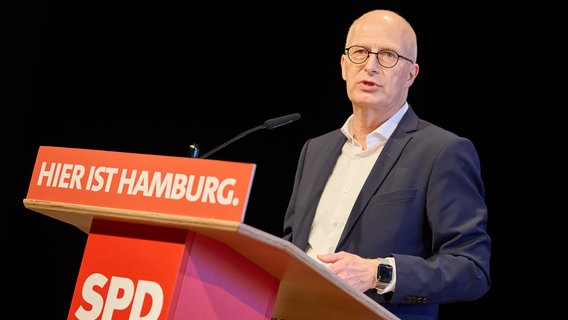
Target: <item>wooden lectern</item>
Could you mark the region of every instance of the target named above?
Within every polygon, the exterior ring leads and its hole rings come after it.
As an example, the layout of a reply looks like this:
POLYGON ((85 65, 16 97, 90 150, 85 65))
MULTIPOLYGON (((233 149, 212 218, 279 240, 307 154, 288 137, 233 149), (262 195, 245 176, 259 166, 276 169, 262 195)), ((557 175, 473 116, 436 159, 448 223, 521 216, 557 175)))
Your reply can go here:
POLYGON ((246 209, 255 168, 253 164, 201 159, 43 146, 39 149, 27 197, 23 201, 26 208, 73 225, 89 234, 67 319, 129 319, 146 320, 217 319, 268 320, 275 318, 289 320, 338 319, 399 319, 364 294, 352 288, 289 242, 242 223, 246 209))

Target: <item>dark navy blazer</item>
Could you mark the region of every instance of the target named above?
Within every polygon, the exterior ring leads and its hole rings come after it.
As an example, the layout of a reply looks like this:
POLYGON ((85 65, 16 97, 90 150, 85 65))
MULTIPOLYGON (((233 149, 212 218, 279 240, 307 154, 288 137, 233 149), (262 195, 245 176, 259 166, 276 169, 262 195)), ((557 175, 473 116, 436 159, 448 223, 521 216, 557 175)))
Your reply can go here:
MULTIPOLYGON (((414 110, 410 107, 389 139, 372 169, 354 205, 335 251, 345 251, 367 258, 394 256, 396 263, 396 287, 394 292, 379 296, 373 288, 365 293, 402 319, 438 319, 438 304, 474 300, 484 295, 490 288, 490 263, 491 240, 486 231, 488 212, 484 199, 485 189, 481 178, 479 157, 471 141, 418 118, 414 110)), ((291 197, 284 220, 284 237, 304 251, 307 246, 309 233, 322 192, 346 141, 346 137, 338 129, 321 136, 308 140, 303 147, 300 155, 291 197)))

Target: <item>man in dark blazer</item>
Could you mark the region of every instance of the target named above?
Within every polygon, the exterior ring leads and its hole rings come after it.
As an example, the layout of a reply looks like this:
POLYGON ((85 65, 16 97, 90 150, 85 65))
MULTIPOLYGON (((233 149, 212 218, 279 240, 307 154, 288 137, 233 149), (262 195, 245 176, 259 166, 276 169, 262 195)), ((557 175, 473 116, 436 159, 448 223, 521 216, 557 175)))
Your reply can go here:
POLYGON ((290 241, 347 282, 366 294, 402 319, 438 319, 438 304, 476 300, 488 292, 491 283, 489 266, 491 242, 486 230, 488 216, 478 155, 471 141, 420 119, 407 101, 408 91, 418 73, 416 35, 408 22, 396 13, 384 10, 375 10, 365 14, 355 21, 348 31, 345 54, 341 57, 342 74, 354 111, 341 128, 307 141, 300 155, 291 197, 284 221, 284 238, 290 241))

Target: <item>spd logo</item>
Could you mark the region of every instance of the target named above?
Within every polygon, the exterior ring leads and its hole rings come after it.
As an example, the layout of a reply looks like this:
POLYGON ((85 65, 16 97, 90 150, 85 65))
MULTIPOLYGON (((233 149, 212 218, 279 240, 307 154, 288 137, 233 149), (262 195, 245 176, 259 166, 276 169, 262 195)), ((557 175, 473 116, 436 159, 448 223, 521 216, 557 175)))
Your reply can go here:
POLYGON ((159 318, 164 302, 164 294, 160 285, 154 281, 138 280, 136 283, 130 279, 124 277, 112 276, 110 280, 102 274, 98 273, 93 273, 88 277, 84 283, 81 291, 83 300, 86 303, 78 307, 74 314, 79 320, 111 320, 116 313, 121 313, 121 318, 132 320, 155 320, 159 318))

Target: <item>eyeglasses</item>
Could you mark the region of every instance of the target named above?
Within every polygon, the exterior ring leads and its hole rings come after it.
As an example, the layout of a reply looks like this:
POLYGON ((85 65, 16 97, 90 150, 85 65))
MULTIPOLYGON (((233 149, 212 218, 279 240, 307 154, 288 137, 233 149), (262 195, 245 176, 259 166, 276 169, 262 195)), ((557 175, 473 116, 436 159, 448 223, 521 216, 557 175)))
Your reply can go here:
POLYGON ((378 52, 372 52, 364 47, 355 45, 345 49, 346 54, 350 61, 355 64, 361 64, 367 61, 370 54, 376 54, 377 60, 381 66, 387 68, 391 68, 395 66, 398 62, 400 57, 401 58, 408 61, 414 63, 413 61, 399 54, 392 50, 388 49, 379 50, 378 52))

